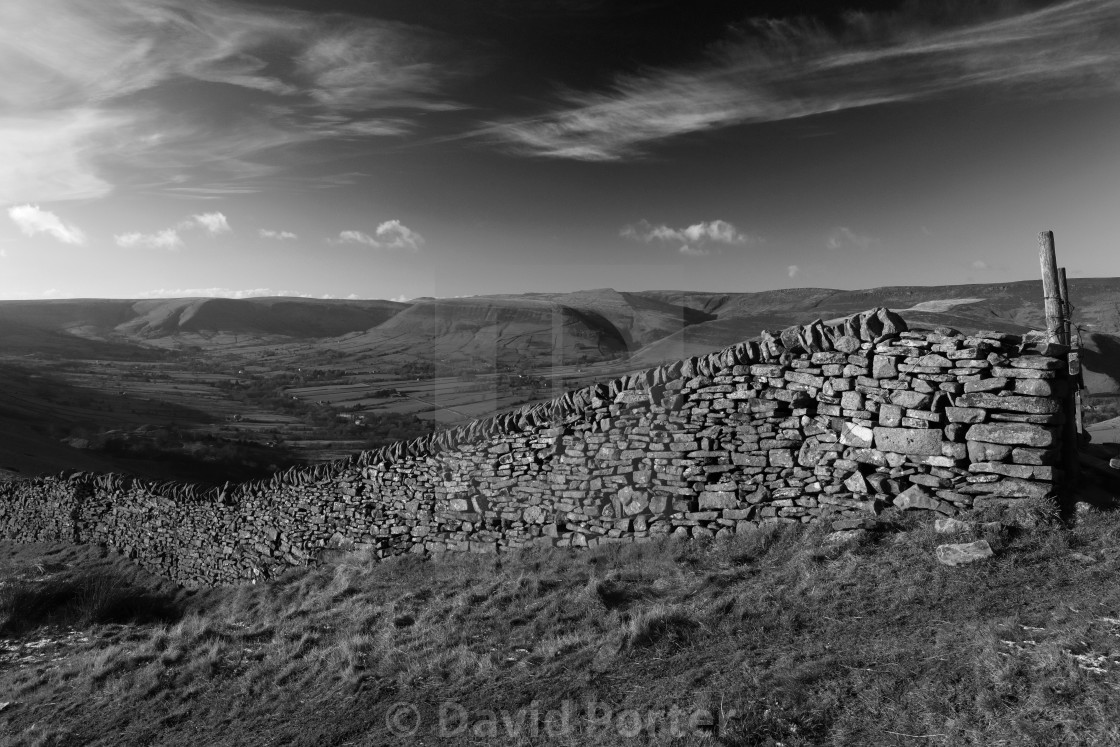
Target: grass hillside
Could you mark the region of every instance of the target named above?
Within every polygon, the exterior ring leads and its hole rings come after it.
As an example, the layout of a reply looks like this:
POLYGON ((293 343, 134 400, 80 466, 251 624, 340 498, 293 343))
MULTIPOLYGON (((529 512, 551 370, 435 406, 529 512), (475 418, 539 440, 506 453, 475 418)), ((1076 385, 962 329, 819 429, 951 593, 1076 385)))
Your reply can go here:
POLYGON ((527 357, 535 365, 548 364, 554 357, 574 361, 581 357, 596 360, 627 348, 625 338, 616 326, 595 310, 575 308, 543 299, 519 296, 508 298, 483 297, 418 301, 383 324, 361 335, 348 337, 340 346, 340 350, 367 353, 374 351, 381 355, 419 355, 437 359, 455 357, 508 364, 527 357))
MULTIPOLYGON (((408 557, 379 563, 356 554, 261 585, 192 592, 173 589, 98 549, 0 543, 0 745, 236 744, 360 745, 421 744, 616 745, 1091 745, 1120 744, 1120 586, 1120 518, 1106 513, 1082 513, 1075 525, 1030 529, 980 523, 992 517, 972 516, 972 530, 940 536, 916 516, 887 512, 878 531, 859 531, 837 543, 818 528, 767 528, 723 542, 671 542, 606 546, 589 551, 537 550, 499 556, 468 555, 426 560, 408 557), (951 568, 935 562, 936 545, 986 537, 997 554, 981 564, 951 568)), ((1036 524, 1045 510, 1022 511, 1018 525, 1036 524)))
POLYGON ((132 310, 136 316, 112 331, 137 339, 174 336, 181 334, 211 334, 219 332, 300 339, 337 336, 369 329, 389 319, 408 305, 392 301, 285 298, 265 298, 234 299, 214 298, 153 300, 133 302, 132 310))

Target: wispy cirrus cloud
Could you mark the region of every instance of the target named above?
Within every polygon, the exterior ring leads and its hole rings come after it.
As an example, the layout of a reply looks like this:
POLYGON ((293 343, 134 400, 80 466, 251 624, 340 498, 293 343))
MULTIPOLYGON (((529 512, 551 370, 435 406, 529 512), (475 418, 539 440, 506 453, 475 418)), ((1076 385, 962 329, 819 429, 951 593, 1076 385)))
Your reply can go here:
POLYGON ((742 246, 761 243, 763 239, 739 231, 734 225, 726 221, 717 219, 713 221, 693 224, 683 228, 672 228, 666 225, 654 225, 645 220, 623 227, 620 232, 621 237, 647 243, 658 242, 682 244, 677 251, 686 256, 707 256, 715 245, 742 246))
POLYGON ((86 239, 84 233, 77 227, 63 222, 56 214, 42 209, 36 205, 25 204, 8 208, 8 216, 19 228, 25 236, 34 236, 38 234, 46 234, 63 243, 77 245, 85 244, 86 239))
POLYGON ((741 35, 718 46, 704 63, 687 69, 657 70, 618 76, 606 92, 563 92, 556 107, 535 117, 502 119, 478 130, 475 134, 517 154, 589 161, 605 161, 641 156, 654 144, 669 137, 743 124, 784 120, 885 103, 916 100, 960 90, 983 88, 1008 92, 1067 96, 1120 90, 1120 5, 1113 0, 1069 0, 1038 9, 1026 2, 909 4, 894 12, 849 12, 840 28, 830 29, 810 21, 754 20, 741 35))
POLYGON ((431 40, 423 35, 402 33, 401 28, 387 24, 383 26, 360 26, 339 29, 312 41, 295 60, 299 71, 310 83, 309 94, 328 111, 338 112, 403 107, 431 110, 445 107, 450 105, 424 96, 436 93, 443 76, 436 62, 431 40))
MULTIPOLYGON (((7 204, 32 200, 50 201, 102 197, 112 192, 112 186, 92 163, 107 138, 131 125, 132 118, 126 115, 79 106, 65 111, 42 112, 31 109, 19 114, 14 108, 0 115, 0 161, 4 166, 0 171, 0 203, 7 204)), ((0 90, 5 87, 7 80, 0 82, 0 90)), ((0 69, 4 66, 0 51, 0 69)))
POLYGON ((405 226, 398 220, 389 220, 380 224, 372 236, 364 232, 353 230, 345 230, 340 232, 338 238, 330 239, 331 243, 340 244, 360 244, 380 249, 401 250, 416 252, 425 244, 425 239, 417 232, 405 226))
POLYGON ((866 250, 880 243, 877 238, 867 235, 857 233, 846 227, 839 226, 832 229, 826 238, 825 245, 830 250, 837 250, 850 248, 866 250))
POLYGON ((195 229, 201 229, 211 236, 231 232, 232 230, 225 215, 219 211, 194 215, 178 223, 174 226, 151 233, 130 232, 113 236, 117 245, 126 248, 146 248, 176 251, 184 247, 185 243, 179 233, 195 229))
POLYGON ((412 26, 371 18, 205 0, 5 0, 0 6, 0 112, 0 160, 0 203, 99 197, 121 184, 148 189, 178 189, 184 195, 207 196, 207 189, 252 188, 252 180, 283 167, 274 148, 337 138, 395 137, 413 131, 417 114, 459 106, 440 93, 444 82, 470 71, 469 60, 451 59, 458 51, 446 38, 412 26), (206 94, 183 94, 182 83, 212 87, 206 94))
POLYGON ((258 234, 261 238, 279 240, 294 240, 298 239, 298 235, 292 232, 280 230, 282 231, 260 228, 262 229, 258 229, 258 234))

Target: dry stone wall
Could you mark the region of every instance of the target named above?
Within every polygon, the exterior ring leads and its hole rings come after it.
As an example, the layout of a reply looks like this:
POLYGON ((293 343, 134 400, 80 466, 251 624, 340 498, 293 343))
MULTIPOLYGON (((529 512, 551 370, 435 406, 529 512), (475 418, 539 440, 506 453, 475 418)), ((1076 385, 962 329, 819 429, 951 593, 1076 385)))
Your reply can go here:
POLYGON ((568 393, 555 400, 343 460, 279 473, 271 479, 206 490, 178 483, 153 483, 118 475, 79 473, 0 485, 0 536, 23 541, 97 542, 117 548, 155 572, 191 587, 258 580, 339 550, 370 549, 378 556, 455 551, 495 552, 533 545, 588 546, 668 535, 697 538, 729 535, 766 522, 829 522, 836 530, 863 526, 889 505, 947 516, 979 504, 1052 496, 1058 481, 1063 398, 1068 385, 1067 348, 994 332, 910 331, 899 315, 878 308, 831 324, 817 322, 568 393))

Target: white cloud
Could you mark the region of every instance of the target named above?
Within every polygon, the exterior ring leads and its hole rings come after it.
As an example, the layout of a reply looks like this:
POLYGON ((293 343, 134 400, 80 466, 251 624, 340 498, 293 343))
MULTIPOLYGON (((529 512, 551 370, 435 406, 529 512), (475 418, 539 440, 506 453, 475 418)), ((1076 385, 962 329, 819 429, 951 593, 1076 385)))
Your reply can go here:
POLYGON ((75 226, 66 224, 54 213, 42 209, 35 205, 25 204, 9 208, 8 215, 24 234, 28 236, 44 233, 63 243, 78 245, 85 244, 85 237, 83 232, 75 226))
POLYGON ((330 241, 337 244, 350 243, 361 244, 381 249, 401 249, 414 252, 418 251, 424 244, 425 240, 420 234, 405 226, 398 220, 390 220, 380 224, 375 232, 375 237, 357 230, 347 230, 341 231, 338 238, 330 241))
POLYGON ((56 288, 50 288, 37 293, 23 291, 8 293, 7 297, 11 299, 22 300, 49 299, 64 298, 69 295, 56 288))
POLYGON ((709 246, 713 244, 722 244, 732 246, 744 246, 763 242, 760 237, 748 235, 740 231, 732 224, 726 221, 718 220, 694 224, 683 228, 672 228, 666 225, 653 225, 644 220, 634 224, 623 227, 619 233, 622 237, 647 243, 656 241, 682 244, 678 251, 685 256, 704 256, 711 253, 709 246))
POLYGON ((382 246, 386 248, 399 249, 404 249, 416 252, 425 242, 422 236, 418 233, 401 224, 399 220, 390 220, 379 225, 376 231, 376 235, 382 246))
POLYGON ((981 270, 985 270, 989 268, 989 265, 985 261, 981 260, 974 260, 971 265, 974 269, 981 270))
POLYGON ((1019 95, 1062 97, 1116 92, 1120 78, 1120 48, 1113 32, 1120 21, 1120 5, 1113 0, 1067 0, 1039 10, 1034 2, 1009 2, 972 4, 906 3, 896 12, 846 12, 841 25, 831 30, 808 19, 781 20, 757 19, 742 25, 736 38, 720 43, 703 63, 681 70, 658 70, 618 76, 608 91, 565 93, 551 112, 491 123, 475 133, 518 154, 595 161, 641 156, 656 142, 673 136, 750 123, 786 120, 879 104, 924 99, 952 91, 982 89, 1019 95))
POLYGON ((665 225, 653 225, 643 220, 636 224, 625 226, 621 231, 621 235, 628 238, 649 242, 656 240, 693 243, 710 241, 734 245, 745 245, 757 240, 741 232, 731 223, 719 219, 709 222, 702 222, 678 229, 671 228, 665 225))
POLYGON ((874 237, 857 233, 846 227, 838 227, 833 228, 826 239, 826 247, 831 250, 851 248, 866 250, 878 244, 879 240, 874 237))
POLYGON ((210 235, 229 232, 232 230, 229 225, 226 216, 219 212, 212 212, 192 216, 193 224, 206 229, 210 235))
POLYGON ((131 232, 114 236, 115 241, 118 246, 129 248, 146 248, 176 251, 182 248, 184 244, 176 229, 170 228, 147 234, 136 232, 131 232))
POLYGON ((231 232, 232 230, 225 215, 219 211, 193 215, 172 227, 147 234, 137 232, 130 232, 113 236, 118 246, 129 248, 150 248, 174 251, 182 248, 186 245, 179 232, 197 229, 205 230, 211 236, 231 232))
POLYGON ((262 228, 258 230, 258 235, 262 238, 280 240, 294 240, 298 239, 297 234, 287 231, 279 231, 262 228))
POLYGON ((345 230, 340 232, 338 239, 332 241, 332 243, 354 243, 363 244, 376 247, 378 243, 373 237, 363 232, 352 230, 345 230))
POLYGON ((287 290, 277 290, 266 288, 245 289, 237 290, 219 287, 210 288, 192 288, 147 290, 136 294, 136 298, 194 298, 198 297, 209 298, 226 298, 239 299, 261 297, 290 297, 313 298, 313 294, 287 290))
POLYGON ((800 273, 801 269, 798 265, 790 265, 787 268, 788 275, 791 279, 795 277, 800 273))

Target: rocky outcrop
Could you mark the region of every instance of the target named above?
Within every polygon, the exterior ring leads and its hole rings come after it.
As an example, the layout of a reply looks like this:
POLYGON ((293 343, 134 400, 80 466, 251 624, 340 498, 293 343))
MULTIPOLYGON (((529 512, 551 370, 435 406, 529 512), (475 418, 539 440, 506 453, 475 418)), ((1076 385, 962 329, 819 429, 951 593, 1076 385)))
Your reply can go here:
POLYGON ((819 320, 710 353, 569 392, 556 399, 337 462, 281 472, 270 479, 212 489, 84 473, 0 485, 0 536, 16 539, 107 543, 156 572, 186 585, 228 584, 266 577, 288 566, 310 563, 332 549, 368 549, 382 557, 407 553, 495 552, 532 545, 586 546, 669 535, 696 538, 728 535, 767 522, 828 522, 837 530, 856 529, 888 505, 945 517, 980 503, 1052 495, 1057 481, 1062 398, 1067 387, 1064 349, 994 332, 910 331, 899 316, 883 308, 827 324, 819 320))

